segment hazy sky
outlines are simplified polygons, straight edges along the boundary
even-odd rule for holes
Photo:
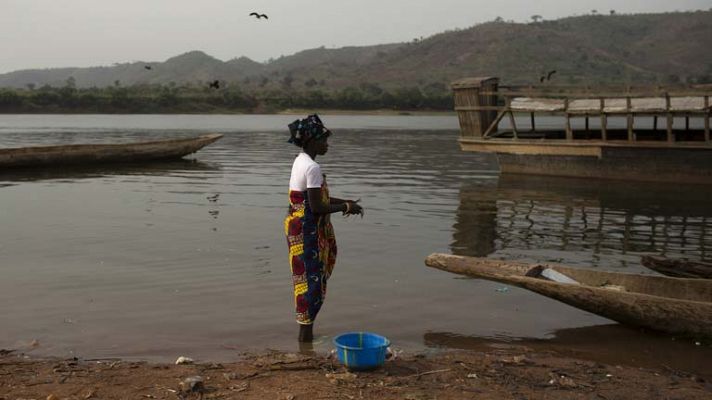
[[[400,42],[456,28],[465,28],[500,16],[507,20],[526,21],[535,13],[549,19],[578,14],[590,13],[593,8],[604,14],[613,9],[620,13],[712,9],[712,0],[629,0],[625,1],[551,0],[234,0],[0,0],[0,73],[27,68],[110,65],[117,62],[158,61],[192,50],[201,50],[219,59],[226,60],[244,55],[258,62],[318,46],[335,47]],[[247,15],[253,11],[269,14],[269,20],[257,20]]]

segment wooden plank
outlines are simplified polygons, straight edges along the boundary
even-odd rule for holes
[[[501,120],[507,111],[503,110],[501,111],[500,111],[496,118],[483,134],[483,138],[487,138],[492,131],[494,130],[497,125]]]
[[[550,89],[540,88],[536,89],[524,88],[520,88],[513,90],[509,87],[500,85],[497,91],[481,91],[480,94],[487,95],[506,95],[514,97],[546,97],[557,96],[562,97],[566,96],[571,97],[587,98],[594,97],[604,97],[623,98],[629,95],[633,98],[646,97],[662,97],[667,93],[674,97],[703,96],[712,94],[712,89],[708,88],[692,89],[688,88],[684,89],[666,88],[649,88],[641,89],[631,88],[629,93],[628,88],[623,87],[602,89],[593,91],[584,91],[579,87],[562,88],[552,87]]]
[[[607,116],[604,112],[605,106],[605,100],[604,98],[600,98],[600,104],[601,122],[601,126],[602,140],[605,141],[607,140]]]
[[[667,121],[667,140],[668,142],[672,142],[674,141],[672,129],[673,127],[673,117],[671,112],[670,111],[670,95],[666,93],[665,96],[666,101]]]
[[[710,109],[709,96],[705,96],[704,99],[704,106],[707,111],[706,115],[704,117],[704,135],[705,141],[709,143],[710,141]]]
[[[498,106],[492,106],[484,105],[486,106],[479,105],[481,106],[471,106],[467,105],[469,106],[458,106],[454,107],[455,112],[456,111],[499,111],[504,109],[504,107]]]
[[[631,112],[631,99],[630,97],[626,97],[627,119],[627,121],[628,141],[635,141],[635,136],[633,130],[633,115]]]
[[[571,141],[573,140],[573,132],[571,126],[570,118],[570,114],[568,113],[569,99],[565,97],[564,102],[564,109],[566,112],[566,140]]]
[[[536,130],[535,125],[535,115],[533,111],[531,114],[530,112],[531,130],[533,132],[537,131]]]
[[[513,132],[514,139],[518,139],[518,134],[516,126],[516,124],[513,113],[511,109],[511,97],[506,97],[505,101],[506,107],[506,108],[505,112],[509,114],[510,122]]]

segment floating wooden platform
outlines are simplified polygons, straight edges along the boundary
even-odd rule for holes
[[[496,281],[521,287],[579,308],[622,323],[651,329],[677,335],[687,335],[697,337],[712,337],[712,280],[677,278],[609,272],[550,264],[531,264],[433,253],[425,259],[425,265],[458,274]],[[540,272],[546,268],[554,270],[578,282],[578,284],[563,283],[540,278]]]
[[[460,144],[464,151],[488,152],[497,154],[502,173],[509,173],[693,183],[712,183],[712,141],[710,137],[710,98],[712,88],[708,86],[681,88],[644,87],[640,88],[590,88],[555,86],[541,87],[501,87],[497,78],[464,78],[452,84],[461,131]],[[562,122],[560,127],[538,126],[537,119],[543,116],[559,116]],[[624,118],[625,128],[609,126],[609,118]],[[573,120],[583,120],[583,129],[574,127]],[[675,119],[685,119],[684,127],[675,126]],[[500,124],[507,117],[509,129],[501,129]],[[522,115],[528,116],[527,126],[522,126]],[[641,126],[639,117],[646,117],[646,126]]]
[[[116,144],[89,144],[45,146],[0,149],[0,168],[13,168],[46,167],[58,165],[79,165],[103,163],[121,163],[142,162],[180,158],[197,151],[221,138],[222,134],[208,134],[190,138]]]

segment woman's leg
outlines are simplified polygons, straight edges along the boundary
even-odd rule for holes
[[[313,340],[313,324],[299,324],[300,328],[299,330],[299,334],[298,338],[299,342],[312,342]]]

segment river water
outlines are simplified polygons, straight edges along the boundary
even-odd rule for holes
[[[285,126],[297,116],[127,115],[0,115],[0,148],[67,143],[114,143],[220,132],[226,136],[183,161],[141,165],[0,172],[0,348],[18,348],[42,356],[118,357],[170,361],[181,355],[208,360],[231,360],[241,351],[269,348],[292,350],[297,348],[291,284],[283,226],[291,161],[299,150],[288,144]],[[350,330],[371,330],[388,336],[397,347],[416,350],[477,346],[484,340],[511,343],[524,340],[576,343],[596,355],[631,343],[682,362],[703,363],[712,355],[707,344],[695,345],[614,325],[608,320],[515,287],[457,276],[425,267],[422,260],[432,251],[526,261],[543,261],[652,275],[639,262],[645,253],[712,261],[712,186],[655,185],[568,179],[498,176],[496,159],[490,155],[460,152],[457,142],[458,129],[456,116],[324,116],[325,123],[334,131],[328,154],[318,159],[336,197],[361,199],[366,212],[364,219],[333,216],[340,254],[316,328],[318,350],[328,350],[331,336]],[[629,359],[644,350],[632,354],[616,351],[617,359]]]

